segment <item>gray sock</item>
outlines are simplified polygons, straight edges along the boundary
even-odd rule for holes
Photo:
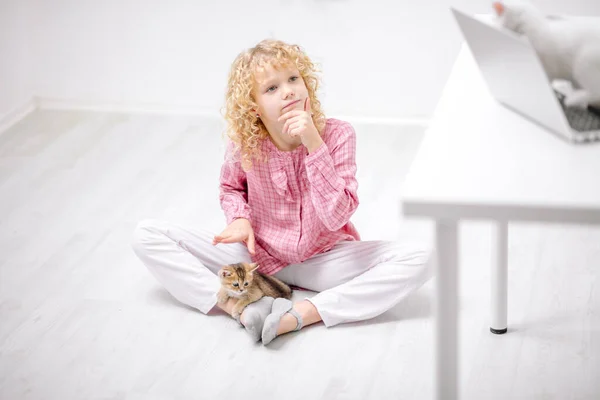
[[[277,335],[277,330],[282,316],[288,312],[296,317],[297,321],[297,325],[294,331],[301,330],[303,323],[301,316],[294,310],[292,301],[282,298],[278,298],[273,302],[271,314],[270,314],[265,318],[261,336],[263,345],[269,344]]]
[[[268,315],[270,314],[274,298],[270,297],[262,297],[261,299],[246,306],[243,312],[243,319],[245,323],[244,327],[256,342],[260,340],[264,322]]]

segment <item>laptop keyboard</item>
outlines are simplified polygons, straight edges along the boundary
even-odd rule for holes
[[[573,107],[567,108],[564,104],[564,100],[565,96],[556,90],[555,93],[559,101],[567,119],[571,127],[575,130],[579,132],[600,131],[600,110],[589,107],[588,109]]]

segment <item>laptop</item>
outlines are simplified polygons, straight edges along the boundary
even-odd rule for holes
[[[536,52],[527,38],[452,8],[452,11],[457,22],[493,97],[501,104],[524,117],[540,125],[570,142],[582,143],[600,140],[600,109],[592,107],[585,108],[565,107],[564,102],[564,94],[554,89]]]

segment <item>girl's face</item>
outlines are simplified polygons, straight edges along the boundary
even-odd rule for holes
[[[280,149],[285,151],[292,150],[300,145],[301,141],[299,137],[292,137],[287,134],[282,134],[282,129],[286,121],[278,121],[278,118],[284,113],[294,109],[303,109],[305,100],[308,98],[308,91],[303,79],[295,66],[282,66],[276,69],[269,65],[255,73],[255,86],[253,94],[258,107],[257,112],[268,131],[274,144]]]

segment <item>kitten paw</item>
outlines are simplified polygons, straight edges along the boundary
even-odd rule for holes
[[[240,317],[242,310],[237,306],[233,308],[231,314],[233,318],[239,321],[240,319]]]

